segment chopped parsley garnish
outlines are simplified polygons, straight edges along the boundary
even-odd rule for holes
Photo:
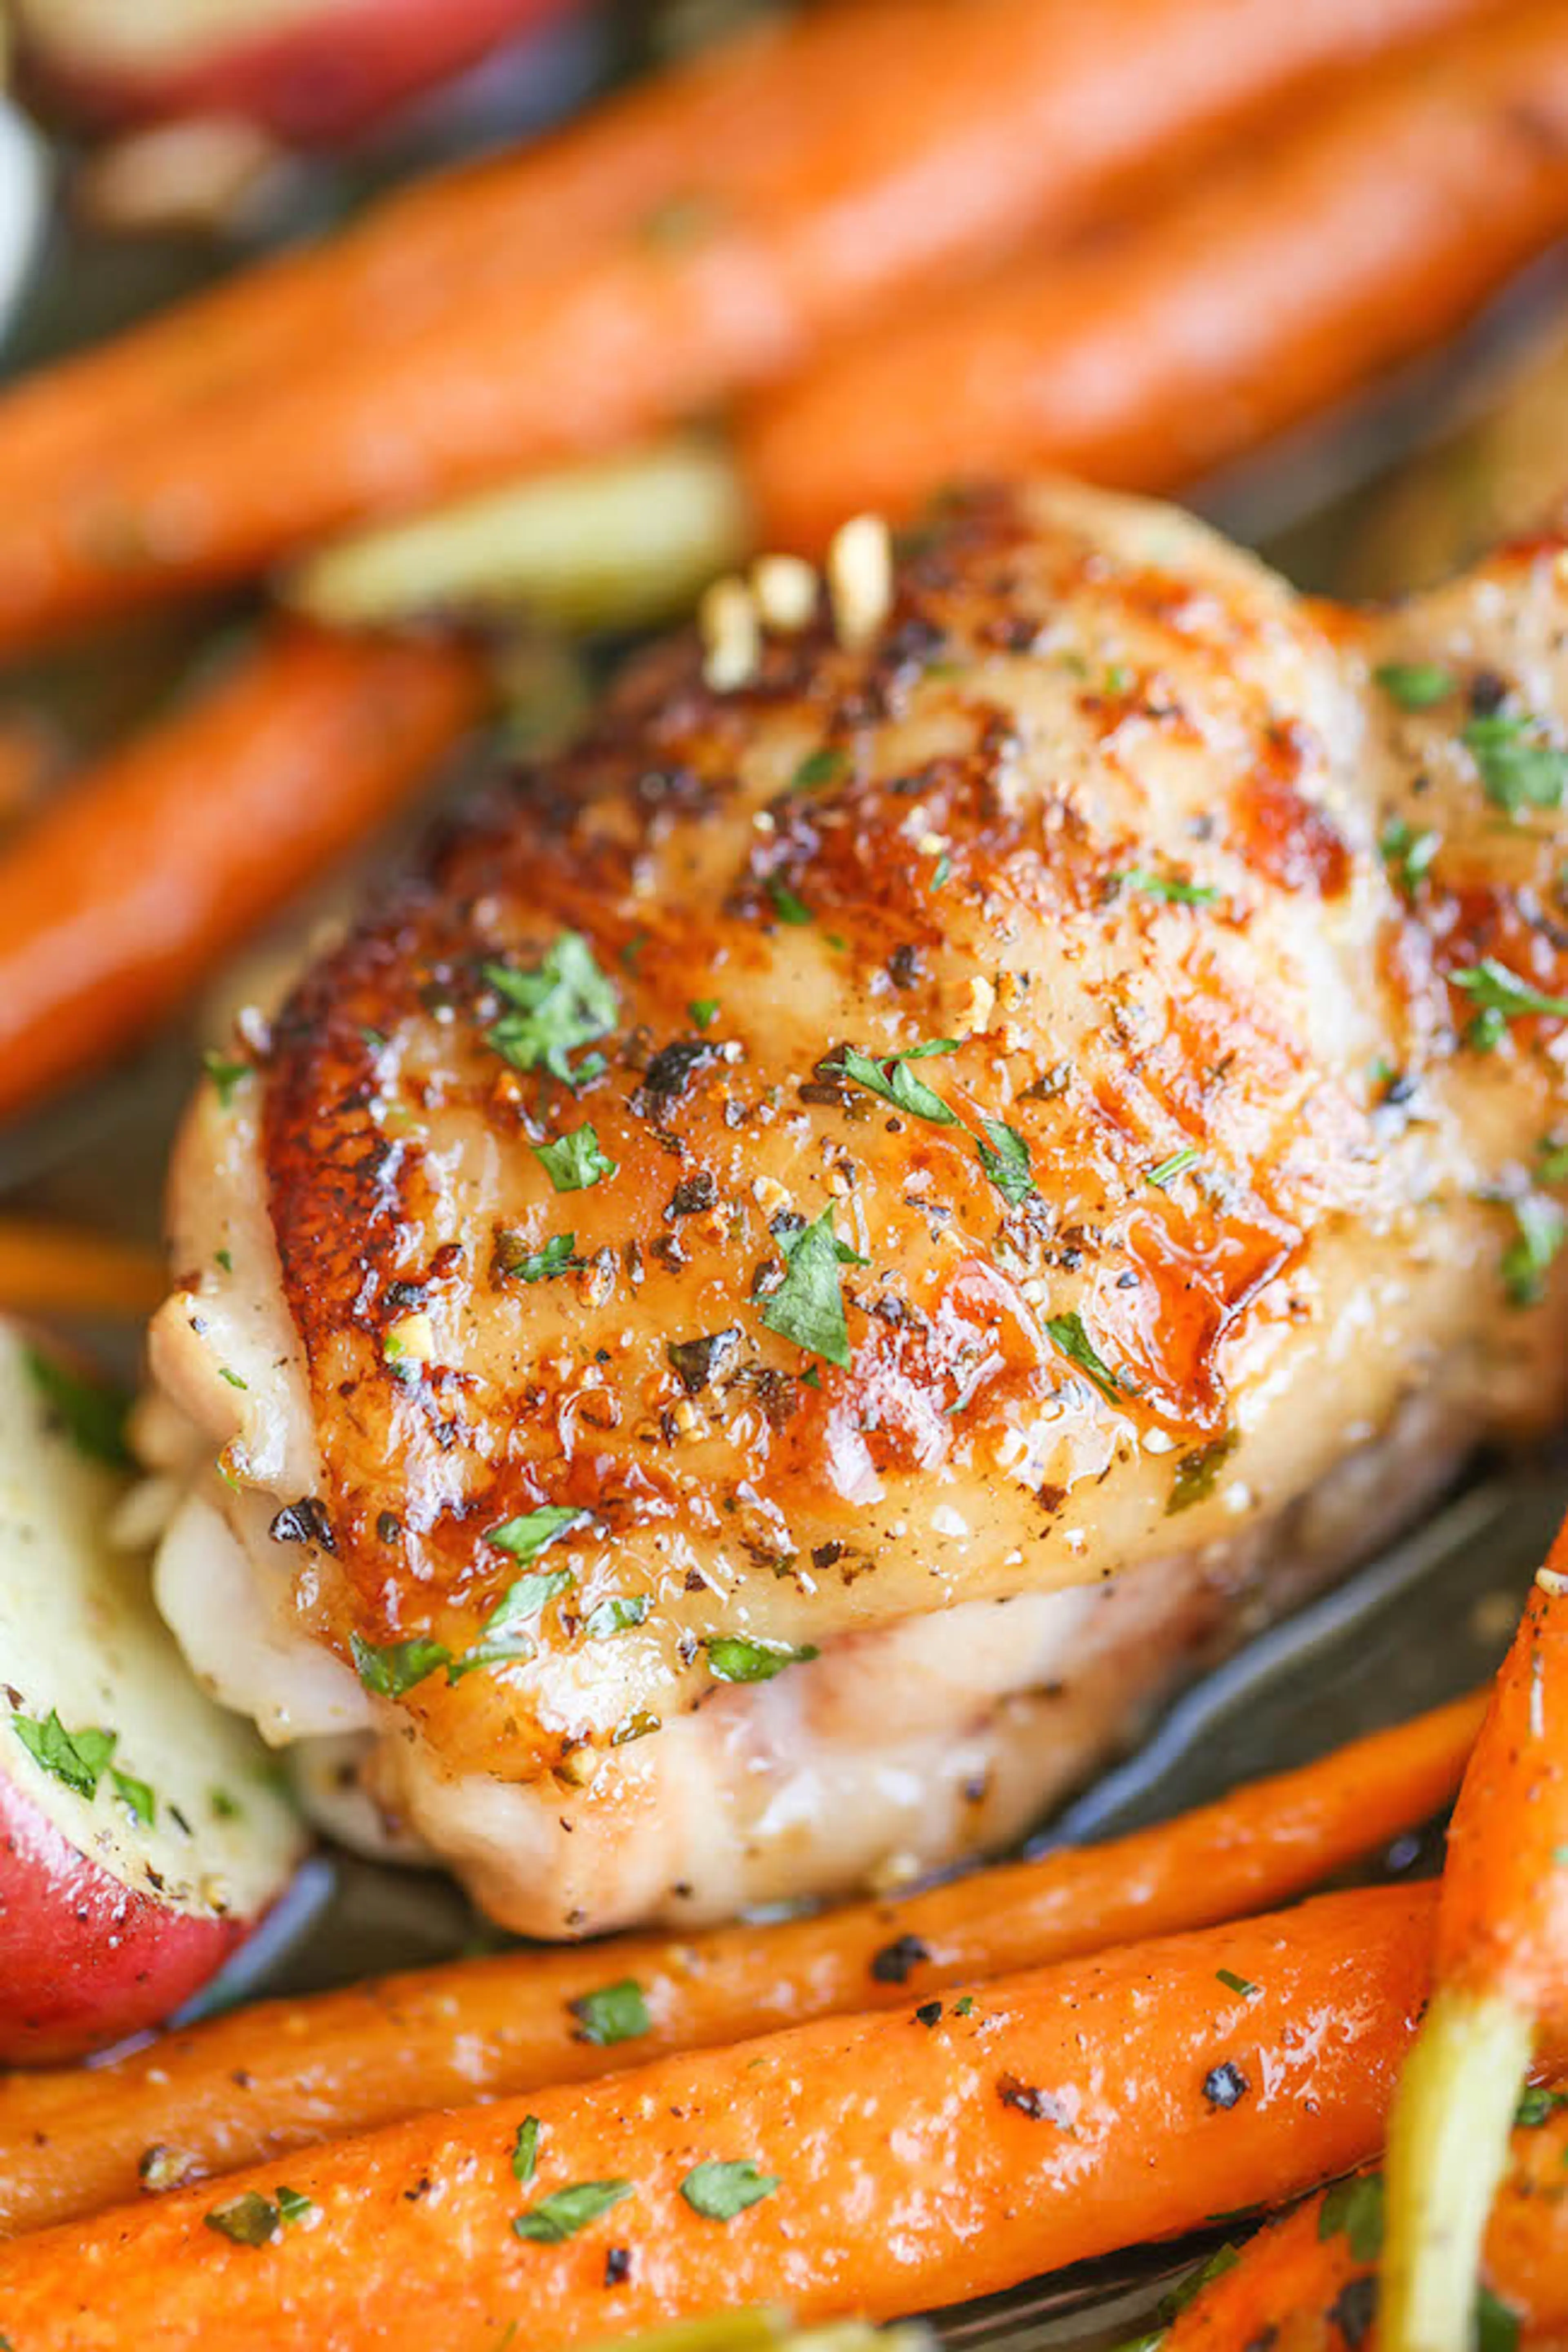
[[[14,1714],[11,1727],[41,1769],[90,1801],[118,1745],[117,1733],[89,1727],[74,1733],[67,1730],[54,1709],[42,1719]]]
[[[482,1623],[478,1643],[448,1666],[448,1680],[454,1684],[471,1673],[497,1664],[529,1662],[537,1653],[537,1643],[528,1629],[548,1603],[571,1589],[576,1580],[571,1570],[533,1571],[513,1582]],[[489,1533],[489,1541],[496,1542],[503,1532],[524,1523],[514,1521]],[[547,1515],[537,1512],[527,1517],[535,1519]],[[567,1520],[581,1516],[567,1512]],[[531,1557],[531,1553],[521,1552],[519,1558]]]
[[[356,1633],[351,1633],[350,1643],[353,1663],[363,1685],[375,1695],[396,1699],[442,1668],[451,1664],[450,1653],[445,1644],[429,1637],[418,1637],[382,1646],[366,1642]]]
[[[1200,906],[1213,904],[1220,897],[1217,888],[1153,873],[1147,869],[1129,869],[1117,878],[1122,887],[1135,890],[1159,903]]]
[[[642,242],[656,249],[680,251],[713,234],[723,224],[723,209],[718,196],[702,192],[676,193],[659,202],[643,218],[637,231]]]
[[[1473,2318],[1473,2340],[1477,2352],[1517,2352],[1521,2329],[1519,2315],[1490,2289],[1483,2284],[1478,2286]]]
[[[1114,1402],[1120,1402],[1121,1391],[1115,1377],[1092,1346],[1079,1315],[1075,1311],[1067,1315],[1047,1319],[1045,1328],[1057,1347],[1081,1369],[1105,1395]]]
[[[1537,1146],[1536,1177],[1539,1181],[1548,1184],[1559,1183],[1568,1181],[1568,1143],[1550,1135],[1541,1139]]]
[[[1200,1155],[1195,1149],[1189,1147],[1176,1151],[1154,1167],[1146,1171],[1146,1181],[1163,1190],[1198,1164]]]
[[[1488,799],[1515,817],[1527,808],[1555,809],[1561,806],[1568,782],[1568,751],[1549,740],[1542,719],[1497,712],[1476,717],[1463,729],[1461,740],[1474,756]]]
[[[628,1978],[575,1998],[568,2005],[581,2030],[580,2038],[596,2046],[607,2047],[641,2037],[652,2031],[652,2021],[641,1985]]]
[[[1451,975],[1452,984],[1465,992],[1481,1011],[1497,1013],[1506,1019],[1532,1014],[1568,1019],[1568,998],[1544,993],[1492,957],[1487,957],[1474,966]]]
[[[1516,1307],[1526,1308],[1539,1304],[1544,1294],[1547,1275],[1568,1237],[1568,1213],[1556,1201],[1532,1192],[1510,1202],[1518,1231],[1502,1254],[1500,1271],[1508,1301]]]
[[[628,1596],[612,1596],[596,1604],[584,1621],[584,1633],[588,1639],[598,1640],[637,1626],[644,1622],[649,1612],[651,1602],[647,1593]]]
[[[1423,710],[1447,698],[1457,690],[1457,681],[1450,672],[1437,665],[1389,663],[1380,666],[1373,671],[1373,682],[1403,709]]]
[[[1226,1969],[1216,1970],[1217,1980],[1229,1990],[1240,1997],[1248,1997],[1257,1992],[1259,1989],[1255,1983]]]
[[[940,856],[931,876],[928,887],[932,894],[944,888],[952,877],[952,866],[950,853],[944,850]]]
[[[813,792],[823,788],[839,779],[849,767],[848,753],[840,747],[824,746],[804,756],[795,771],[788,788],[793,792]]]
[[[702,2218],[724,2223],[776,2191],[780,2184],[777,2178],[762,2173],[752,2160],[743,2159],[730,2161],[711,2160],[697,2165],[679,2184],[680,2194],[690,2208]]]
[[[813,921],[811,910],[789,885],[780,876],[768,877],[767,889],[774,909],[781,921],[792,927],[805,927]]]
[[[243,1378],[227,1366],[218,1366],[219,1377],[228,1385],[237,1390],[243,1391],[247,1391],[247,1383]]]
[[[29,1344],[23,1350],[23,1361],[30,1381],[48,1411],[80,1454],[116,1467],[125,1467],[130,1460],[123,1432],[130,1402],[119,1391],[83,1378]]]
[[[910,1061],[957,1052],[958,1040],[943,1039],[918,1045],[895,1055],[873,1058],[846,1045],[837,1066],[848,1081],[891,1103],[909,1115],[942,1127],[959,1124],[956,1116],[943,1099],[908,1069]]]
[[[1234,2245],[1226,2244],[1220,2247],[1164,2295],[1157,2305],[1157,2317],[1167,2326],[1197,2297],[1199,2292],[1236,2266],[1241,2256]]]
[[[558,1193],[590,1189],[605,1179],[616,1176],[619,1165],[602,1151],[594,1126],[586,1123],[563,1136],[532,1149]]]
[[[840,1262],[861,1265],[866,1262],[835,1237],[832,1205],[816,1221],[781,1242],[788,1264],[784,1280],[762,1302],[761,1319],[767,1329],[842,1368],[850,1362],[850,1351],[839,1271]]]
[[[150,1783],[118,1769],[111,1760],[119,1745],[119,1734],[90,1727],[74,1733],[67,1730],[54,1709],[41,1720],[14,1714],[10,1720],[17,1737],[40,1767],[86,1800],[91,1801],[105,1772],[117,1796],[139,1822],[150,1826],[156,1821],[156,1796]]]
[[[812,1645],[794,1646],[786,1643],[731,1636],[712,1636],[704,1641],[710,1670],[716,1680],[731,1684],[745,1685],[769,1682],[792,1664],[810,1661],[819,1654]]]
[[[270,2242],[279,2231],[281,2218],[279,2207],[257,2190],[248,2190],[228,2202],[208,2210],[204,2217],[205,2226],[238,2245],[258,2249]]]
[[[205,2226],[237,2244],[255,2249],[274,2242],[282,2228],[301,2222],[317,2210],[312,2200],[285,2185],[275,2189],[275,2202],[256,2190],[248,2190],[226,2203],[210,2210],[204,2217]]]
[[[514,1517],[486,1530],[486,1540],[521,1563],[531,1560],[585,1514],[578,1507],[548,1505]],[[559,1579],[542,1578],[534,1580],[542,1585],[554,1583],[554,1589],[561,1589]],[[534,1605],[542,1606],[546,1594]],[[567,1583],[571,1578],[562,1570]]]
[[[633,2193],[631,2183],[624,2179],[576,2183],[556,2191],[514,2219],[510,2227],[520,2239],[547,2244],[563,2243]]]
[[[529,2115],[519,2126],[510,2160],[513,2175],[520,2184],[526,2187],[533,2180],[537,2168],[537,2156],[542,2126],[538,2116]]]
[[[1528,2085],[1521,2095],[1515,2110],[1514,2122],[1516,2127],[1534,2129],[1543,2126],[1554,2114],[1568,2105],[1568,2095],[1549,2090],[1540,2085]]]
[[[1442,844],[1442,835],[1432,829],[1415,830],[1403,818],[1392,818],[1384,824],[1378,845],[1394,887],[1406,898],[1413,896],[1419,882],[1426,876]]]
[[[1010,1207],[1016,1207],[1037,1192],[1028,1146],[1018,1131],[1001,1120],[982,1118],[984,1139],[976,1139],[976,1150],[983,1170]]]
[[[581,1262],[575,1258],[575,1234],[569,1233],[551,1235],[538,1251],[526,1251],[516,1235],[503,1234],[498,1242],[493,1259],[495,1269],[504,1276],[518,1278],[529,1284],[553,1279],[578,1268]]]
[[[216,1049],[208,1048],[202,1055],[203,1068],[215,1087],[221,1108],[230,1108],[237,1087],[252,1074],[251,1065],[247,1061],[230,1056]]]
[[[483,967],[484,979],[501,996],[509,1008],[488,1031],[488,1042],[515,1068],[527,1072],[542,1066],[562,1082],[576,1087],[600,1074],[605,1066],[603,1055],[591,1055],[574,1069],[567,1055],[609,1033],[617,1022],[618,1000],[615,985],[598,967],[586,940],[575,931],[564,931],[535,968],[523,971],[493,961]]]
[[[688,1008],[695,1026],[700,1032],[706,1032],[718,1018],[721,1009],[721,1001],[713,997],[691,1001]]]
[[[1213,1492],[1221,1468],[1238,1443],[1239,1433],[1233,1426],[1209,1443],[1181,1456],[1176,1465],[1165,1516],[1175,1515],[1208,1498]]]
[[[1375,2263],[1383,2248],[1384,2216],[1384,2183],[1381,2174],[1358,2175],[1336,2182],[1327,2190],[1319,2212],[1318,2235],[1322,2243],[1342,2233],[1347,2237],[1352,2259],[1359,2263]]]
[[[152,1826],[156,1819],[156,1801],[153,1790],[149,1783],[110,1766],[110,1777],[116,1793],[135,1819],[143,1825]]]

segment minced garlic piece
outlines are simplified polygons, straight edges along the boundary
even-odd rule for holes
[[[797,556],[775,553],[760,556],[751,569],[751,587],[764,626],[784,634],[796,634],[808,626],[816,614],[819,580],[813,565]]]
[[[698,613],[699,629],[704,649],[703,673],[706,683],[715,692],[728,692],[744,686],[755,677],[763,650],[759,611],[750,590],[742,580],[731,574],[711,583],[702,595]]]
[[[866,646],[885,625],[892,607],[894,581],[891,537],[885,519],[867,513],[846,522],[833,538],[826,562],[826,578],[837,633],[844,646],[853,649]]]
[[[435,1338],[431,1318],[427,1312],[416,1311],[404,1316],[387,1328],[384,1336],[384,1353],[388,1361],[428,1362],[435,1357]]]

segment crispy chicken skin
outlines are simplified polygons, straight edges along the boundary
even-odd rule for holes
[[[1054,484],[958,502],[900,562],[892,612],[868,647],[846,648],[827,623],[768,639],[751,683],[713,691],[693,640],[661,646],[626,673],[588,740],[543,772],[506,782],[297,986],[226,1103],[204,1087],[178,1146],[170,1208],[177,1287],[156,1321],[143,1453],[184,1485],[159,1570],[163,1600],[199,1672],[279,1740],[342,1733],[384,1820],[446,1854],[510,1925],[554,1935],[896,1878],[1014,1833],[1205,1650],[1345,1564],[1439,1486],[1479,1438],[1534,1430],[1563,1404],[1566,1291],[1544,1264],[1555,1217],[1538,1151],[1560,1111],[1568,1025],[1487,1007],[1455,979],[1490,957],[1541,991],[1568,986],[1560,819],[1523,805],[1472,721],[1568,710],[1568,590],[1552,548],[1520,550],[1422,604],[1373,619],[1306,605],[1254,562],[1173,511]],[[1392,664],[1448,673],[1426,704]]]

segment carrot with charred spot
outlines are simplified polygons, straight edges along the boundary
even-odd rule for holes
[[[1391,2121],[1388,2154],[1388,2240],[1384,2273],[1382,2336],[1388,2352],[1464,2352],[1480,2245],[1507,2149],[1516,2097],[1540,2037],[1542,2015],[1562,2003],[1568,1982],[1568,1526],[1566,1520],[1529,1596],[1518,1633],[1501,1668],[1455,1809],[1441,1892],[1430,2008],[1402,2077]]]
[[[872,2015],[825,2020],[726,2049],[679,2054],[593,2082],[437,2114],[78,2223],[24,2236],[0,2250],[0,2324],[26,2351],[184,2351],[221,2339],[227,2352],[302,2352],[325,2341],[344,2352],[413,2352],[434,2342],[492,2342],[509,2324],[538,2352],[562,2352],[604,2335],[606,2247],[623,2248],[614,2316],[626,2329],[788,2297],[800,2321],[928,2309],[996,2291],[1073,2260],[1191,2228],[1221,2209],[1277,2202],[1372,2154],[1427,1981],[1436,1890],[1413,1885],[1330,1895],[1260,1920],[1139,1945]],[[237,2208],[257,2229],[237,2245],[218,2219]],[[293,2220],[280,2213],[279,2180],[292,2191]]]
[[[824,2014],[925,2001],[954,1984],[1042,1966],[1125,1941],[1193,1928],[1280,1903],[1435,1811],[1457,1786],[1484,1703],[1474,1696],[1353,1743],[1300,1769],[1257,1781],[1176,1820],[1104,1844],[975,1873],[897,1904],[865,1903],[769,1927],[726,1928],[687,1937],[625,1937],[606,1949],[534,1951],[439,1967],[301,2000],[276,2000],[178,2032],[93,2069],[0,2077],[0,2231],[35,2229],[134,2196],[151,2149],[182,2180],[226,2170],[433,2107],[576,2080],[678,2048],[711,2046]],[[630,2036],[610,2042],[584,2029],[606,1979],[637,1989]]]

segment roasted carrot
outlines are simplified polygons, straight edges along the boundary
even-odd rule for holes
[[[0,2326],[27,2352],[154,2345],[168,2352],[220,2339],[229,2352],[496,2342],[507,2326],[541,2352],[628,2327],[779,2299],[807,2322],[854,2311],[882,2317],[993,2292],[1072,2260],[1193,2226],[1221,2210],[1275,2202],[1373,2153],[1427,1979],[1435,1890],[1415,1885],[1325,1896],[1287,1914],[1122,1948],[926,2002],[911,1990],[899,2011],[820,2021],[727,2049],[677,2054],[603,2080],[429,2116],[13,2242],[0,2252]]]
[[[1342,2180],[1251,2238],[1238,2252],[1217,2262],[1170,2326],[1162,2352],[1243,2352],[1289,2328],[1294,2342],[1317,2344],[1325,2352],[1360,2352],[1376,2304],[1378,2260],[1384,2238],[1385,2194],[1383,2175],[1374,2170]],[[1568,2325],[1568,2200],[1563,2193],[1568,2153],[1568,2102],[1560,2091],[1537,2087],[1524,2094],[1511,2135],[1506,2168],[1488,2222],[1478,2303],[1499,2305],[1531,2334]]]
[[[846,516],[871,505],[899,515],[951,481],[1047,464],[1122,488],[1168,490],[1337,398],[1456,328],[1497,285],[1568,227],[1568,9],[1556,0],[1514,11],[1414,60],[1399,59],[1153,215],[1065,259],[1047,253],[831,355],[797,382],[761,396],[740,429],[743,472],[766,541],[816,550]]]
[[[479,675],[467,653],[444,645],[330,635],[292,625],[275,632],[182,707],[90,769],[0,853],[0,1117],[18,1110],[66,1079],[101,1064],[175,1007],[205,969],[412,791],[473,719],[480,704]]]
[[[234,577],[352,520],[416,508],[518,470],[623,444],[801,364],[829,339],[974,268],[1025,234],[1058,236],[1278,100],[1394,44],[1504,6],[1489,0],[1115,0],[1114,19],[1061,0],[969,0],[957,37],[952,0],[860,0],[737,39],[525,155],[416,190],[330,248],[270,265],[252,289],[230,288],[0,404],[0,478],[8,520],[0,557],[0,647],[15,648],[195,583]]]
[[[307,2000],[272,2001],[163,2039],[108,2066],[0,2079],[0,2231],[37,2228],[132,2196],[149,2147],[183,2179],[220,2172],[434,2107],[582,2079],[657,2052],[716,2045],[819,2016],[923,2000],[956,1982],[1008,1974],[1133,1939],[1218,1922],[1283,1901],[1435,1811],[1457,1784],[1483,1704],[1469,1697],[1150,1830],[1104,1844],[972,1874],[898,1904],[862,1904],[773,1927],[727,1929],[689,1938],[625,1937],[606,1948],[518,1954],[433,1969]],[[592,2000],[608,1979],[636,1984],[647,2023],[628,2044],[592,2040],[572,2003]]]
[[[21,1217],[0,1217],[0,1313],[81,1315],[117,1319],[139,1319],[151,1312],[167,1290],[167,1268],[160,1250],[88,1228]]]
[[[1504,2166],[1515,2095],[1532,2054],[1543,2013],[1562,2001],[1568,1980],[1568,1523],[1566,1519],[1530,1593],[1517,1634],[1502,1666],[1456,1805],[1442,1885],[1430,2008],[1401,2081],[1391,2124],[1388,2155],[1388,2240],[1382,2299],[1384,2343],[1393,2352],[1465,2352],[1473,2279],[1496,2184]]]

